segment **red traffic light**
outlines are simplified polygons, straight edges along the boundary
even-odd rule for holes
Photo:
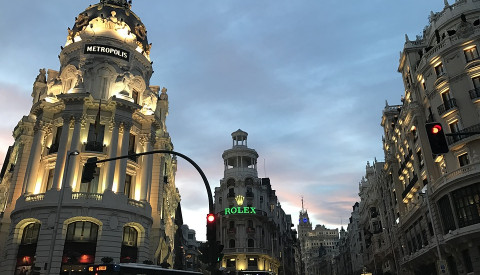
[[[207,216],[207,221],[208,223],[212,223],[215,222],[215,215],[211,213],[210,212]]]
[[[431,128],[432,135],[433,134],[437,134],[441,132],[442,130],[442,126],[438,124],[437,124],[435,125]]]

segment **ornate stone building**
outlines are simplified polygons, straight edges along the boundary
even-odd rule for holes
[[[299,252],[295,233],[290,215],[285,214],[275,193],[271,186],[269,178],[258,178],[257,167],[257,152],[247,146],[247,133],[242,130],[232,133],[233,145],[231,149],[225,150],[222,156],[224,161],[224,177],[220,182],[220,186],[215,188],[215,212],[218,216],[217,223],[217,238],[224,246],[224,255],[221,265],[229,271],[254,270],[261,270],[270,271],[274,274],[297,274],[295,256]]]
[[[402,75],[405,91],[401,105],[386,105],[383,112],[381,124],[384,130],[383,144],[385,163],[375,162],[373,166],[367,165],[367,173],[360,186],[359,224],[363,239],[363,263],[367,270],[392,274],[476,274],[480,272],[480,118],[480,62],[478,49],[480,45],[480,2],[473,0],[458,0],[451,4],[446,1],[443,11],[429,14],[429,25],[424,28],[423,35],[411,40],[407,37],[400,59],[398,70]],[[432,154],[425,126],[429,122],[440,122],[447,136],[449,152],[444,154]]]
[[[95,157],[99,160],[148,151],[173,148],[165,123],[168,110],[168,99],[165,88],[149,85],[153,71],[149,54],[152,45],[148,43],[145,26],[134,13],[126,0],[104,0],[90,6],[76,17],[73,27],[68,29],[67,40],[59,55],[60,71],[42,69],[33,84],[31,112],[23,117],[13,131],[15,141],[9,150],[0,175],[0,253],[1,257],[0,274],[11,274],[39,266],[41,274],[56,274],[81,270],[86,263],[101,262],[102,257],[112,257],[115,262],[151,260],[155,263],[169,262],[173,267],[173,239],[176,229],[174,222],[175,214],[180,197],[175,187],[176,160],[169,155],[149,155],[125,158],[98,164],[92,180],[82,177],[86,160]]]

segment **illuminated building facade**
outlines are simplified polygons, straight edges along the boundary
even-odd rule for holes
[[[446,1],[443,11],[429,14],[429,25],[424,28],[423,35],[411,40],[407,37],[400,59],[398,70],[402,75],[405,91],[401,105],[385,105],[381,123],[384,130],[383,144],[385,156],[385,163],[375,162],[373,166],[367,165],[367,173],[360,186],[359,223],[363,245],[363,263],[368,272],[396,274],[480,274],[480,134],[480,62],[478,49],[480,45],[480,2],[473,0],[458,0],[451,4]],[[438,155],[432,154],[425,126],[429,122],[439,122],[447,134],[448,153]]]
[[[298,274],[296,270],[295,253],[299,253],[295,233],[290,215],[286,215],[271,187],[269,178],[258,178],[257,167],[257,152],[247,146],[248,133],[238,130],[232,134],[233,144],[231,149],[225,150],[222,156],[224,161],[224,177],[220,182],[220,186],[215,188],[215,212],[219,218],[217,220],[217,240],[224,245],[224,255],[221,265],[228,271],[253,270],[263,270],[270,271],[276,274]]]
[[[180,198],[175,186],[176,160],[169,155],[149,155],[125,158],[98,164],[92,180],[82,178],[86,160],[95,157],[99,160],[155,150],[171,150],[173,146],[165,125],[168,108],[167,89],[149,85],[153,71],[149,55],[151,46],[148,42],[145,27],[134,13],[126,0],[102,0],[99,4],[92,5],[76,17],[73,28],[69,28],[67,41],[60,53],[60,71],[41,69],[33,85],[31,112],[22,118],[12,133],[15,141],[9,150],[0,177],[0,205],[1,209],[0,236],[0,274],[15,274],[38,267],[41,274],[56,274],[81,270],[88,263],[99,263],[103,257],[111,257],[116,262],[136,262],[151,261],[157,264],[166,262],[173,266],[173,239],[177,227],[174,223],[175,214]]]

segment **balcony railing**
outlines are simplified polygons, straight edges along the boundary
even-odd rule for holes
[[[469,137],[473,135],[468,134],[464,134],[466,135],[461,135],[447,136],[447,141],[448,145],[452,145],[452,144],[457,142],[461,140]],[[460,133],[476,132],[480,132],[480,124],[478,124],[468,127],[454,133]]]
[[[440,105],[437,109],[440,116],[449,111],[453,109],[458,107],[455,98],[451,98],[444,102],[444,104]]]
[[[143,202],[132,199],[128,199],[128,204],[133,206],[136,207],[141,208],[145,208],[145,203],[143,203]]]
[[[104,148],[104,146],[102,142],[91,141],[87,141],[87,143],[85,145],[85,151],[96,152],[103,152]]]
[[[45,194],[43,192],[42,194],[28,195],[25,196],[25,201],[28,202],[42,201],[44,198]]]
[[[72,192],[72,199],[75,200],[83,199],[86,200],[95,200],[99,201],[102,200],[103,196],[102,194],[97,193],[79,192]]]

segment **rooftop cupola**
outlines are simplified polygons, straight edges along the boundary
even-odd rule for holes
[[[233,145],[233,147],[238,146],[246,146],[247,148],[247,139],[248,133],[243,131],[240,129],[238,129],[238,130],[232,133]]]
[[[247,147],[247,139],[248,133],[239,129],[231,134],[233,142],[233,145],[231,149],[225,150],[221,157],[224,159],[225,170],[224,173],[226,178],[231,177],[239,179],[243,179],[249,177],[257,178],[257,163],[258,153],[253,149]]]

